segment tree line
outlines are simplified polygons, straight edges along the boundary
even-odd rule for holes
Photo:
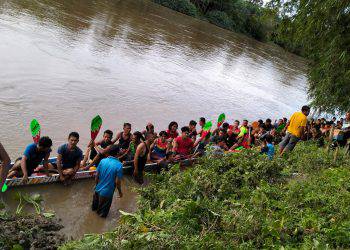
[[[274,42],[288,51],[310,59],[308,78],[309,82],[308,93],[312,106],[319,111],[326,112],[345,112],[350,110],[350,58],[350,1],[330,0],[270,0],[265,6],[262,0],[154,0],[154,2],[188,15],[205,20],[222,28],[248,35],[260,41],[269,42]]]

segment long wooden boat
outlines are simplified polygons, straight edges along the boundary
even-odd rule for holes
[[[59,182],[59,174],[55,173],[54,174],[50,174],[49,176],[42,174],[35,174],[29,177],[28,178],[28,182],[24,184],[22,181],[22,178],[18,178],[6,179],[6,183],[8,187],[20,186],[29,185],[46,184],[50,183]],[[96,170],[90,170],[88,171],[78,171],[74,177],[73,180],[78,180],[83,179],[94,178],[96,174]],[[123,165],[123,173],[126,175],[131,175],[133,172],[133,165],[129,163],[125,165]],[[146,164],[145,169],[146,172],[150,172],[156,168],[157,167],[157,163],[149,163],[151,164]],[[51,163],[56,163],[57,158],[56,157],[54,158],[50,158],[49,161]]]

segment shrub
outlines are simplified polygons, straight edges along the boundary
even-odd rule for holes
[[[155,0],[155,2],[164,6],[170,8],[174,10],[193,17],[197,16],[197,9],[194,4],[193,4],[188,0]]]
[[[214,10],[216,11],[211,11],[206,14],[206,16],[210,23],[226,29],[232,30],[233,24],[232,20],[229,17],[225,12]]]
[[[100,235],[90,235],[79,241],[70,242],[61,249],[83,249],[93,244],[94,248],[155,249],[171,248],[202,249],[233,249],[284,248],[288,249],[335,248],[350,248],[350,215],[348,211],[350,204],[350,173],[348,169],[348,160],[340,155],[338,162],[333,162],[331,157],[323,150],[309,143],[299,143],[294,151],[287,156],[277,157],[271,161],[254,150],[248,150],[218,158],[208,157],[193,167],[181,172],[177,165],[168,172],[151,176],[152,180],[149,186],[139,189],[139,210],[134,214],[124,213],[116,231]]]

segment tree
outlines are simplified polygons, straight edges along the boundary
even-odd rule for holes
[[[308,76],[309,84],[308,94],[311,100],[311,104],[320,111],[331,112],[344,112],[350,110],[350,5],[350,1],[334,0],[293,0],[281,2],[280,0],[274,0],[269,4],[275,8],[279,8],[283,27],[278,33],[279,39],[293,42],[292,46],[296,47],[301,46],[302,50],[310,60],[310,68]]]

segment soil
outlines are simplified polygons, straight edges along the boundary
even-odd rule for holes
[[[55,219],[46,218],[40,215],[19,216],[7,215],[0,216],[0,249],[56,249],[65,242],[65,237],[58,232],[58,231],[64,227]]]

